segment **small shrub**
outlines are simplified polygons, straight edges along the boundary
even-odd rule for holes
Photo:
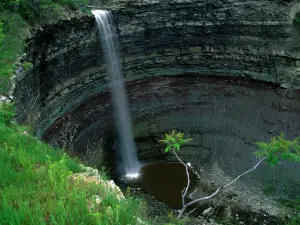
[[[169,151],[175,150],[179,152],[181,146],[192,140],[191,138],[187,139],[184,139],[184,136],[185,134],[181,132],[176,132],[174,129],[170,134],[166,133],[164,139],[158,141],[163,143],[166,145],[165,150],[166,153],[171,152]]]
[[[62,6],[70,8],[74,10],[84,8],[84,6],[88,4],[89,3],[88,0],[53,0],[53,2],[54,2],[61,5]]]
[[[290,219],[286,221],[285,225],[300,225],[300,215],[296,216],[294,216]]]
[[[31,24],[37,24],[42,23],[46,21],[52,21],[60,17],[60,13],[62,13],[62,11],[59,5],[55,4],[50,0],[20,0],[19,5],[19,12],[21,16],[25,19]]]
[[[0,22],[0,46],[2,46],[4,41],[5,36],[4,33],[3,28],[3,24],[4,23]]]
[[[31,24],[36,24],[53,22],[62,17],[63,16],[66,10],[72,10],[85,9],[87,4],[88,4],[88,0],[19,0],[19,12],[22,16],[24,18]]]
[[[300,137],[295,138],[293,141],[286,140],[284,135],[282,132],[281,134],[272,138],[270,143],[261,142],[257,142],[256,144],[259,149],[259,150],[255,152],[255,155],[260,158],[267,157],[266,162],[271,166],[277,165],[280,160],[281,159],[288,160],[294,162],[300,162]]]
[[[33,66],[32,63],[28,62],[24,62],[22,65],[23,68],[26,72],[30,70],[30,68],[31,70]]]
[[[2,123],[8,126],[11,122],[13,117],[14,117],[15,113],[14,112],[14,105],[11,103],[0,103],[0,123]]]
[[[19,0],[1,0],[0,5],[0,10],[5,10],[3,9],[14,11],[18,10],[17,9],[19,4]]]
[[[295,24],[300,26],[300,12],[298,12],[295,14],[294,21]]]
[[[52,157],[48,156],[48,160],[47,164],[49,180],[52,185],[56,187],[62,188],[66,188],[66,187],[68,183],[68,178],[72,173],[68,168],[66,164],[66,155],[65,155],[58,161],[51,162],[51,158]]]

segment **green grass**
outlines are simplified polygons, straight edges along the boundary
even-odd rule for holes
[[[278,201],[280,204],[290,208],[291,210],[296,211],[300,213],[300,198],[298,197],[296,197],[292,199],[288,199],[280,198]]]
[[[267,180],[269,181],[265,181],[262,187],[262,190],[265,195],[269,196],[273,196],[275,195],[277,190],[276,189],[276,180]]]
[[[19,0],[18,8],[18,13],[31,24],[34,25],[44,23],[54,22],[63,17],[67,14],[74,12],[74,13],[81,12],[87,12],[86,4],[87,5],[89,0],[42,0],[38,1],[34,0]]]
[[[300,216],[295,216],[293,217],[284,224],[286,225],[300,225]]]
[[[9,90],[10,84],[10,78],[15,68],[14,64],[17,59],[18,55],[22,54],[24,47],[24,41],[22,37],[26,37],[26,31],[29,27],[25,20],[21,16],[16,13],[8,11],[0,11],[0,94],[4,94]]]
[[[66,12],[84,12],[87,10],[87,6],[89,2],[88,0],[29,0],[1,0],[0,5],[0,11],[8,11],[16,13],[23,17],[28,23],[37,25],[43,23],[49,23],[49,20],[53,22],[56,19],[58,19],[65,15]]]
[[[90,13],[86,6],[89,0],[13,0],[0,0],[0,95],[7,94],[10,87],[10,79],[13,73],[16,68],[14,64],[18,58],[24,51],[26,38],[30,37],[30,28],[34,28],[43,24],[56,22],[60,19],[69,17],[73,14],[86,13]],[[25,66],[25,70],[30,68],[28,62]]]
[[[59,225],[76,224],[99,224],[103,225],[108,224],[137,224],[137,217],[143,219],[145,209],[141,200],[131,197],[119,201],[114,193],[107,190],[102,185],[90,184],[82,185],[69,179],[72,173],[82,172],[82,168],[78,160],[70,158],[59,149],[55,149],[39,141],[35,138],[25,133],[27,127],[21,127],[11,122],[9,117],[13,114],[11,105],[1,105],[0,109],[0,222],[1,225],[10,225],[55,224]],[[96,206],[91,212],[87,206],[93,202],[92,195],[99,195],[102,199],[101,204]]]

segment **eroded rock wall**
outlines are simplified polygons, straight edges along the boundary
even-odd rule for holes
[[[268,81],[286,87],[297,89],[300,82],[298,68],[300,56],[297,51],[293,51],[297,38],[295,29],[292,24],[296,3],[281,1],[194,1],[121,1],[117,6],[109,7],[113,12],[120,37],[121,52],[126,80],[131,81],[151,77],[189,73],[196,73],[200,75],[237,76],[249,77],[257,80]],[[83,103],[85,99],[108,88],[108,78],[104,73],[102,53],[98,39],[93,16],[63,21],[56,25],[48,26],[37,32],[36,36],[29,41],[27,60],[33,62],[33,68],[19,84],[27,83],[26,88],[19,85],[20,90],[16,92],[17,99],[26,107],[38,96],[39,101],[46,113],[41,115],[42,120],[52,119],[47,123],[39,124],[40,136],[53,121],[77,105]]]

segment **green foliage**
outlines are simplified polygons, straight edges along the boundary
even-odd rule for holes
[[[300,225],[300,215],[296,216],[294,216],[290,219],[286,221],[285,225]]]
[[[292,198],[280,198],[276,201],[280,202],[278,203],[289,208],[293,211],[300,213],[300,199],[299,197],[296,197]]]
[[[63,6],[68,7],[72,9],[83,9],[85,5],[86,5],[90,2],[87,0],[53,0],[53,2],[57,3]]]
[[[37,24],[46,21],[53,21],[53,19],[59,18],[59,16],[62,12],[60,7],[58,6],[60,5],[55,4],[50,0],[20,0],[19,5],[19,12],[22,17],[31,24]]]
[[[37,24],[54,21],[58,19],[63,15],[66,10],[82,10],[86,9],[86,5],[88,4],[88,0],[1,0],[0,6],[0,10],[5,10],[18,13],[31,24]]]
[[[299,144],[300,140],[300,137],[295,138],[293,141],[286,140],[284,135],[282,132],[281,134],[272,138],[270,143],[261,142],[257,142],[256,144],[259,149],[259,150],[254,153],[256,156],[260,158],[267,157],[266,160],[267,163],[272,166],[276,165],[279,161],[281,159],[290,160],[288,161],[296,162],[300,162],[300,148]]]
[[[184,138],[184,133],[180,132],[176,132],[174,129],[171,133],[165,133],[165,138],[158,141],[163,143],[166,145],[165,150],[166,153],[170,151],[175,150],[179,151],[181,146],[192,140],[191,138],[187,139]]]
[[[277,181],[275,180],[270,180],[268,181],[264,184],[262,189],[264,194],[268,196],[272,196],[275,195],[276,191],[276,185]]]
[[[0,120],[0,225],[27,225],[38,224],[42,225],[51,224],[63,225],[72,224],[86,224],[90,225],[97,224],[109,225],[122,224],[137,224],[137,217],[143,218],[141,201],[139,199],[130,197],[122,200],[118,200],[114,192],[109,191],[105,186],[89,183],[84,186],[73,183],[69,177],[72,173],[84,172],[78,160],[70,158],[59,149],[55,149],[39,141],[25,132],[24,127],[20,127],[14,124],[13,126],[7,126],[5,123],[12,124],[5,116],[5,120]],[[6,105],[0,104],[0,115],[9,115],[13,114],[10,105]],[[97,195],[101,197],[101,204],[95,206],[92,212],[89,207],[93,201],[92,196]]]
[[[66,187],[68,183],[68,178],[72,173],[68,168],[66,164],[66,155],[64,154],[62,158],[59,161],[51,162],[51,158],[52,157],[48,156],[48,172],[49,180],[52,185],[62,187]]]
[[[7,93],[10,87],[10,79],[15,69],[14,63],[17,61],[19,55],[22,54],[25,46],[24,41],[29,35],[29,24],[32,26],[36,26],[47,23],[55,22],[62,18],[69,17],[74,11],[86,13],[88,0],[0,0],[0,94],[4,94]],[[31,68],[29,64],[25,64],[24,70],[28,70]]]
[[[14,110],[14,105],[11,103],[0,103],[0,123],[2,123],[8,126],[9,125],[11,121],[13,116],[15,115]]]
[[[22,37],[26,37],[26,31],[28,27],[27,24],[17,13],[8,11],[0,11],[0,20],[1,24],[0,33],[0,94],[4,94],[8,92],[10,85],[10,78],[15,69],[14,63],[17,61],[18,55],[22,53],[24,48],[24,42]]]
[[[0,10],[4,10],[5,9],[13,11],[17,10],[17,8],[19,4],[19,0],[1,0],[0,5]]]
[[[182,225],[187,224],[186,218],[178,218],[176,217],[178,216],[173,214],[175,213],[171,212],[166,216],[168,216],[168,220],[170,220],[170,222],[166,224],[166,223],[161,224],[163,225]]]
[[[300,12],[297,12],[295,15],[294,19],[294,23],[298,25],[299,27],[300,23]]]
[[[4,23],[0,22],[0,46],[4,45],[3,44],[4,39],[5,37],[3,29],[3,24]]]
[[[31,70],[33,66],[32,63],[28,62],[24,62],[22,65],[23,68],[26,72],[30,70],[30,68]]]

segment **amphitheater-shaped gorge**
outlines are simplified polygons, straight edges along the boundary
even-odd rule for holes
[[[100,8],[110,10],[113,14],[118,35],[123,70],[132,120],[134,135],[138,150],[138,158],[144,162],[167,161],[176,161],[175,157],[163,153],[163,148],[158,141],[164,133],[174,129],[180,130],[193,139],[178,155],[186,162],[190,162],[201,175],[208,177],[217,184],[223,180],[210,174],[221,174],[225,177],[234,177],[255,164],[253,153],[256,149],[255,142],[266,141],[282,132],[290,139],[300,136],[300,30],[294,18],[300,9],[300,5],[297,1],[269,0],[167,0],[125,0],[106,3]],[[99,40],[99,36],[93,15],[81,15],[39,28],[29,40],[26,53],[21,60],[33,63],[30,70],[19,70],[16,76],[16,86],[14,90],[14,97],[17,106],[18,122],[34,122],[37,136],[54,145],[62,145],[65,140],[75,153],[82,157],[89,158],[95,166],[107,165],[114,168],[113,147],[115,143],[115,133],[109,85],[110,78],[105,74],[105,66]],[[264,165],[259,168],[250,176],[243,178],[240,184],[268,199],[288,199],[300,194],[300,184],[299,165],[284,162],[275,168]],[[264,191],[271,184],[274,190],[273,196],[266,196]],[[96,151],[96,156],[90,154]]]

